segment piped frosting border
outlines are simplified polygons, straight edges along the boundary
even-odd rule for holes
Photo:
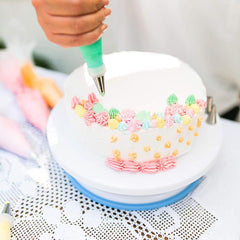
[[[176,123],[181,123],[185,125],[190,124],[192,118],[206,108],[206,101],[202,99],[196,99],[194,95],[189,95],[186,100],[184,105],[178,103],[178,99],[176,95],[172,94],[168,97],[167,101],[167,105],[163,113],[154,112],[156,113],[151,113],[145,110],[136,113],[133,110],[127,109],[121,111],[115,108],[111,108],[110,110],[105,109],[103,105],[99,101],[95,94],[89,94],[87,99],[81,99],[75,95],[72,99],[71,106],[78,116],[84,120],[86,126],[91,126],[92,124],[96,124],[103,127],[107,127],[114,130],[136,132],[142,129],[169,127],[173,126]]]

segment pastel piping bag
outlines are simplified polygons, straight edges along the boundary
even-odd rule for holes
[[[80,50],[85,61],[88,67],[88,71],[90,76],[92,77],[99,92],[103,97],[105,93],[105,88],[104,75],[106,71],[106,69],[102,59],[102,38],[99,39],[99,40],[94,43],[93,44],[80,47]]]
[[[33,153],[32,149],[29,143],[26,139],[19,126],[15,121],[11,120],[0,115],[0,148],[4,149],[17,155],[26,159],[29,159],[36,160],[37,156]]]
[[[24,84],[30,88],[34,89],[40,92],[47,104],[52,108],[58,103],[63,96],[63,94],[57,85],[52,79],[48,78],[42,78],[38,77],[34,71],[33,66],[29,63],[27,63],[21,66],[21,75],[23,79]]]
[[[16,97],[17,103],[20,108],[28,121],[40,130],[44,132],[46,128],[48,119],[50,113],[49,109],[46,104],[41,95],[38,91],[31,89],[27,87],[24,87],[23,89],[16,94]]]
[[[13,223],[13,218],[11,214],[10,205],[10,204],[8,201],[4,206],[0,214],[0,239],[3,240],[10,240],[11,238],[11,233],[10,229]]]

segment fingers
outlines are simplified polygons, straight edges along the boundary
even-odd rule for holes
[[[106,24],[102,24],[90,32],[87,32],[83,34],[73,34],[75,35],[69,34],[52,34],[54,33],[47,34],[48,40],[57,44],[65,48],[70,47],[75,47],[82,46],[94,43],[95,42],[99,39],[105,30],[106,30],[107,26]]]
[[[94,13],[86,15],[73,17],[52,16],[48,15],[45,19],[42,19],[42,24],[40,25],[45,25],[45,28],[48,28],[48,31],[52,32],[54,34],[73,34],[77,35],[92,31],[102,24],[102,23],[108,15],[110,15],[111,11],[112,10],[108,9],[103,8],[98,11]]]
[[[39,23],[44,31],[48,39],[52,42],[64,47],[70,47],[81,46],[93,43],[99,39],[103,32],[107,27],[103,22],[107,16],[111,14],[111,10],[103,7],[109,3],[109,0],[32,0],[32,4],[34,5],[37,15]]]
[[[32,0],[32,3],[36,9],[41,7],[45,9],[46,12],[51,15],[58,16],[75,16],[84,15],[96,12],[105,6],[109,4],[109,0],[57,0],[59,1],[53,0]]]

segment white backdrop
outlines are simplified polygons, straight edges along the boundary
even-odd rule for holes
[[[112,10],[112,14],[107,21],[109,27],[103,37],[104,53],[108,53],[121,50],[141,50],[167,53],[178,57],[187,62],[197,70],[202,77],[208,89],[208,94],[214,96],[219,111],[223,112],[233,106],[237,101],[237,91],[236,84],[240,85],[240,69],[239,65],[240,61],[240,0],[198,0],[194,1],[190,0],[153,0],[149,1],[143,0],[110,0],[110,6]],[[19,30],[26,32],[25,37],[37,43],[35,51],[39,54],[49,59],[57,70],[69,73],[83,62],[79,52],[77,48],[67,49],[63,49],[47,41],[37,22],[34,10],[29,0],[0,0],[0,21],[6,23],[1,25],[0,30],[0,35],[11,39]],[[11,27],[14,21],[23,26],[22,28]]]

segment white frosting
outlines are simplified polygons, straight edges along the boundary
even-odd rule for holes
[[[194,141],[193,132],[200,130],[196,128],[196,115],[190,124],[194,126],[194,131],[188,131],[186,126],[182,126],[184,130],[182,134],[178,134],[176,130],[179,124],[175,124],[170,128],[164,127],[138,131],[139,142],[134,143],[129,140],[132,133],[128,131],[122,132],[104,127],[94,124],[90,127],[86,126],[84,122],[71,108],[71,101],[72,97],[77,96],[81,99],[86,99],[89,93],[94,92],[104,107],[109,110],[112,106],[119,110],[130,109],[136,112],[143,110],[154,112],[163,112],[167,105],[166,101],[169,95],[173,93],[178,97],[178,103],[184,104],[187,97],[192,94],[198,99],[202,99],[206,100],[206,90],[200,78],[195,71],[186,64],[174,57],[166,55],[160,54],[140,52],[121,52],[104,56],[104,61],[107,71],[105,76],[106,94],[103,98],[98,94],[93,81],[89,76],[87,70],[86,65],[75,70],[69,77],[65,85],[65,100],[67,112],[70,118],[70,122],[74,133],[77,137],[79,144],[84,144],[100,155],[106,157],[112,157],[112,151],[116,149],[121,152],[121,158],[128,159],[128,154],[132,152],[136,152],[138,157],[136,161],[154,160],[154,153],[159,152],[162,157],[170,154],[177,149],[180,155],[190,150],[191,146],[186,145],[186,141]],[[116,143],[110,143],[109,139],[113,135],[117,136],[118,140]],[[164,142],[169,141],[173,144],[170,149],[164,148]],[[145,145],[151,146],[151,151],[146,153],[143,149]],[[178,139],[180,136],[184,137],[184,143],[179,144]],[[155,141],[158,135],[163,136],[160,142]]]

